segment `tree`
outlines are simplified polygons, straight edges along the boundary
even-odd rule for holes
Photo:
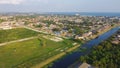
[[[56,28],[52,29],[52,31],[60,31],[60,29],[59,28]]]
[[[4,20],[2,19],[0,19],[0,23],[4,22]]]
[[[114,38],[112,37],[107,40],[103,42],[97,46],[93,47],[92,51],[90,52],[91,53],[85,56],[80,57],[81,61],[84,62],[84,60],[88,63],[96,67],[103,68],[119,68],[120,66],[119,67],[120,63],[119,60],[120,62],[120,57],[119,59],[120,55],[120,45],[119,47],[120,44],[116,45],[111,43],[111,38]]]
[[[46,45],[46,41],[41,38],[38,38],[38,39],[40,42],[40,46],[45,47]]]

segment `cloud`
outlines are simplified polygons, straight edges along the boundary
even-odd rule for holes
[[[19,4],[25,1],[26,0],[0,0],[0,4],[15,4],[13,5]]]
[[[48,3],[48,0],[0,0],[0,4],[12,4],[16,5],[19,4],[24,3],[28,4],[32,2],[33,3],[37,2],[38,3]]]
[[[29,3],[31,1],[32,2],[43,3],[48,3],[50,1],[48,0],[29,0]]]

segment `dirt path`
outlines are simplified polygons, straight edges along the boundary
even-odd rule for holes
[[[25,26],[21,26],[24,28],[37,32],[47,34],[49,33],[45,32],[35,29]]]
[[[104,33],[112,29],[113,28],[119,26],[117,25],[113,26],[107,28],[100,32],[96,35],[93,35],[92,37],[88,37],[91,39],[89,40],[96,38],[98,36],[99,36]]]
[[[70,52],[74,50],[79,47],[81,46],[79,45],[77,45],[75,46],[71,48],[70,48],[65,52],[60,53],[50,58],[49,58],[42,62],[32,67],[33,68],[41,68],[50,63],[60,58],[65,55],[66,55],[66,52]]]
[[[13,43],[18,42],[20,42],[32,39],[36,38],[38,37],[31,37],[27,38],[16,40],[8,42],[2,43],[1,42],[0,46],[2,46]]]

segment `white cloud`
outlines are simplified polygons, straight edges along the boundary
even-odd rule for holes
[[[50,1],[48,0],[28,0],[34,2],[44,3],[48,3]]]
[[[0,0],[0,4],[20,4],[21,3],[25,1],[23,0]]]

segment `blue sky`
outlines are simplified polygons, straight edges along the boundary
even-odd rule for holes
[[[120,12],[120,0],[0,0],[0,12]]]

